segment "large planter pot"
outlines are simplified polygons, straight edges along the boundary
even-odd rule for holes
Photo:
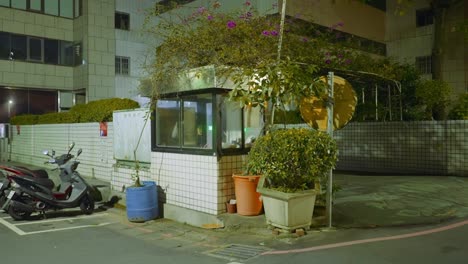
[[[143,222],[151,220],[157,218],[159,213],[158,208],[158,198],[156,184],[154,181],[142,181],[143,186],[139,187],[128,187],[126,190],[126,205],[127,217],[129,221],[134,222]]]
[[[309,229],[311,225],[316,196],[316,190],[308,190],[296,193],[285,193],[264,187],[265,178],[261,177],[257,190],[262,196],[265,213],[265,216],[267,223],[273,226],[290,231],[301,228]]]
[[[235,187],[235,192],[237,207],[237,213],[241,215],[248,216],[254,216],[260,214],[262,209],[262,202],[260,198],[260,194],[256,191],[260,176],[257,175],[253,176],[249,175],[249,176],[237,174],[233,174],[233,176]]]

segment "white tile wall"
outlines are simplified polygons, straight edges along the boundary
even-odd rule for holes
[[[60,124],[46,125],[20,126],[20,134],[17,134],[17,128],[13,126],[11,160],[15,161],[38,166],[53,166],[43,164],[48,158],[42,154],[42,150],[55,150],[57,155],[65,153],[69,144],[75,141],[75,147],[71,154],[75,154],[81,148],[83,151],[79,158],[81,162],[78,171],[83,175],[89,177],[93,176],[98,179],[110,182],[112,167],[115,162],[113,158],[113,124],[108,122],[108,137],[99,137],[99,123],[84,123],[80,124]]]

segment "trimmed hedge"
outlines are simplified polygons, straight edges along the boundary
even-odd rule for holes
[[[90,102],[87,104],[74,105],[69,112],[51,113],[40,115],[20,115],[11,118],[11,124],[16,125],[52,124],[65,123],[76,123],[99,122],[108,122],[112,121],[112,114],[114,110],[133,109],[138,108],[139,104],[131,99],[112,98],[108,99],[104,99]]]

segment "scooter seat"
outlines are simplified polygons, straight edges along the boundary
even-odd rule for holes
[[[47,171],[42,169],[38,169],[40,170],[31,170],[31,171],[34,175],[35,176],[39,178],[49,178],[48,175]]]
[[[51,190],[53,189],[55,185],[53,181],[47,178],[35,178],[34,181],[35,182]]]

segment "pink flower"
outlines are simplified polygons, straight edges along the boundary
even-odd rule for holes
[[[213,20],[213,16],[212,15],[208,15],[207,18],[209,21]]]
[[[270,34],[270,32],[266,30],[265,29],[262,33],[262,35],[267,36],[271,35]]]
[[[235,22],[231,20],[232,21],[228,21],[227,26],[227,27],[231,29],[236,27],[236,23]]]
[[[331,62],[330,58],[329,60],[328,58],[325,62],[326,64],[330,64]]]
[[[245,4],[246,6],[250,6],[251,4],[251,2],[250,1],[246,1]]]
[[[273,36],[277,36],[278,35],[278,31],[274,30],[273,30],[269,33]]]

